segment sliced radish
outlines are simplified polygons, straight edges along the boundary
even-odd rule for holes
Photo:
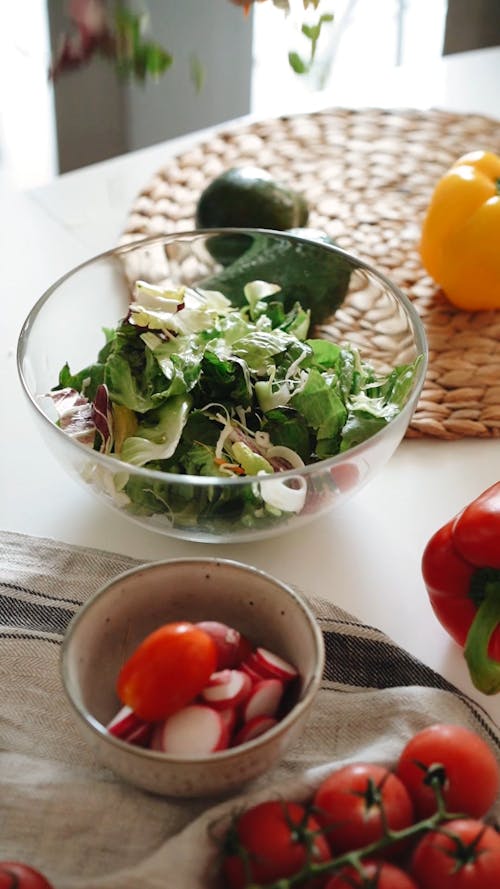
[[[212,638],[216,645],[217,651],[217,670],[221,670],[227,668],[233,668],[239,666],[243,658],[251,648],[250,644],[239,631],[221,622],[213,621],[202,621],[197,623],[197,626],[202,629]]]
[[[258,737],[266,732],[279,722],[276,718],[268,716],[256,716],[244,724],[236,734],[233,740],[233,746],[237,746]]]
[[[162,743],[163,723],[159,723],[154,726],[151,737],[149,743],[149,748],[154,751],[163,752]]]
[[[265,649],[259,648],[249,654],[241,666],[241,669],[245,669],[255,680],[260,678],[278,678],[283,681],[290,681],[297,673],[294,667],[281,659],[278,660],[289,669],[278,669],[271,659],[277,660],[277,656]],[[291,670],[295,671],[292,676]]]
[[[227,684],[230,680],[232,671],[228,668],[212,673],[207,684],[207,687],[222,685]]]
[[[200,704],[192,704],[183,708],[165,720],[161,727],[161,735],[156,740],[162,751],[169,754],[187,757],[205,756],[227,747],[229,742],[229,732],[227,723],[213,707]]]
[[[240,641],[238,650],[237,661],[236,666],[239,666],[253,650],[253,647],[249,640],[242,634],[240,634]]]
[[[272,678],[264,675],[263,671],[259,672],[255,666],[255,660],[253,655],[249,655],[240,665],[240,669],[249,675],[253,683],[260,681],[264,678]]]
[[[108,733],[122,740],[132,744],[143,746],[148,743],[152,730],[152,725],[136,715],[130,707],[124,706],[116,714],[106,727]]]
[[[131,707],[125,705],[119,710],[106,726],[108,732],[120,738],[122,730],[126,734],[128,730],[136,725],[139,718],[134,713]]]
[[[294,678],[298,675],[297,669],[292,665],[276,654],[262,647],[258,647],[254,653],[256,663],[270,675],[284,681],[288,681]]]
[[[237,720],[237,710],[231,707],[226,709],[218,711],[219,716],[227,727],[229,736],[231,736],[235,728]],[[229,747],[229,741],[228,744]]]
[[[254,685],[243,710],[243,720],[247,722],[257,716],[269,716],[274,717],[277,712],[284,690],[284,685],[280,680],[272,678],[270,679],[263,679]]]
[[[127,743],[143,747],[149,747],[154,725],[153,723],[148,723],[144,722],[142,725],[138,725],[137,728],[129,733],[126,738]]]
[[[248,675],[241,670],[232,669],[222,671],[223,676],[218,683],[212,681],[209,685],[205,687],[201,693],[201,697],[203,701],[216,709],[225,709],[229,707],[236,707],[243,703],[248,697],[252,689],[252,681]],[[216,674],[212,674],[212,680]]]

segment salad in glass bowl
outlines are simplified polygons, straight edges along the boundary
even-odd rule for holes
[[[133,242],[88,261],[55,283],[34,307],[20,334],[18,359],[21,381],[46,434],[65,466],[109,504],[144,525],[173,536],[209,542],[255,539],[292,528],[326,511],[363,485],[389,457],[404,435],[424,379],[426,360],[425,334],[412,304],[384,277],[316,234],[226,229],[181,233]]]

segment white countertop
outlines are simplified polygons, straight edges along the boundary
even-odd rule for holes
[[[134,197],[166,158],[207,135],[204,131],[62,176],[47,186],[27,194],[1,189],[0,253],[2,262],[3,293],[0,407],[2,437],[0,529],[116,551],[146,560],[211,553],[252,563],[299,587],[303,592],[328,598],[368,623],[379,627],[396,641],[477,701],[500,723],[500,696],[487,698],[472,687],[460,649],[449,639],[431,610],[421,576],[420,561],[425,542],[437,528],[500,477],[500,441],[488,440],[439,441],[435,440],[404,440],[386,467],[363,490],[336,511],[295,532],[260,543],[213,546],[177,541],[134,525],[102,505],[62,471],[38,434],[19,384],[15,362],[17,336],[25,316],[46,287],[75,264],[115,245]],[[490,75],[500,67],[500,50],[484,51],[486,88],[481,80],[477,106],[469,91],[460,109],[460,89],[448,103],[453,110],[476,111],[496,116],[496,85]],[[477,69],[477,53],[464,54],[459,83],[467,76],[467,56]],[[487,108],[483,100],[488,89],[490,98]]]

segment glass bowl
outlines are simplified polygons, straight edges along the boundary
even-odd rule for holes
[[[18,338],[18,374],[46,444],[67,471],[112,508],[138,524],[176,538],[205,542],[252,541],[302,526],[323,514],[363,487],[391,456],[405,434],[425,378],[428,353],[424,328],[412,303],[378,271],[330,243],[325,235],[302,229],[298,234],[239,228],[184,232],[129,242],[87,261],[57,280],[31,309]],[[300,328],[304,315],[294,309],[297,301],[311,314],[309,335],[338,344],[347,344],[336,394],[349,392],[349,414],[337,399],[306,388],[300,347],[297,360],[286,374],[275,370],[278,360],[263,349],[259,368],[265,392],[247,429],[247,405],[239,406],[241,386],[245,391],[248,353],[255,366],[255,347],[260,345],[259,320],[243,343],[235,334],[237,357],[226,365],[227,345],[200,353],[199,341],[207,321],[199,323],[191,360],[179,369],[173,354],[180,332],[166,334],[156,326],[166,305],[197,302],[199,289],[207,300],[215,291],[242,305],[249,299],[257,320],[263,303],[273,303],[273,332]],[[218,416],[219,425],[236,406],[231,433],[266,455],[277,445],[283,471],[270,472],[253,461],[245,469],[210,442],[211,461],[207,471],[208,442],[190,427],[190,443],[198,449],[196,459],[205,474],[188,469],[178,459],[175,425],[187,411],[183,398],[201,362],[210,364],[211,385],[218,374],[222,382],[216,398],[212,390],[197,391],[195,406]],[[135,426],[128,426],[131,413],[105,401],[81,410],[71,397],[57,406],[53,389],[83,387],[86,393],[102,379],[124,404],[133,389]],[[123,353],[116,346],[112,372],[102,378],[96,360],[107,361],[106,332],[120,328],[150,346],[146,365],[144,355],[132,352],[133,369],[123,371]],[[306,458],[295,459],[295,402],[278,395],[302,385],[302,408],[316,417],[314,431],[307,430]],[[150,420],[165,403],[156,393],[167,385],[166,399],[178,398],[173,432],[168,419],[159,440]],[[372,388],[357,392],[368,363]],[[146,439],[146,456],[154,460],[144,465],[144,449],[126,448]],[[130,440],[120,448],[121,458],[108,451],[114,442]],[[381,403],[386,402],[386,419],[376,417]],[[88,439],[89,409],[96,427]],[[329,370],[320,386],[334,386]],[[71,419],[74,435],[60,428]],[[166,347],[170,356],[161,365],[159,356]],[[138,295],[136,281],[147,282]],[[258,280],[267,285],[244,286]]]

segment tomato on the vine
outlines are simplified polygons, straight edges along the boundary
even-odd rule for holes
[[[0,864],[0,889],[54,889],[48,881],[39,871],[23,863],[15,861],[2,861]]]
[[[381,838],[384,832],[384,816],[389,829],[401,830],[411,825],[414,819],[413,806],[407,790],[400,780],[386,768],[377,764],[353,763],[343,767],[329,775],[317,789],[313,803],[316,816],[325,830],[333,851],[338,853],[360,848]]]
[[[235,821],[227,834],[223,870],[229,889],[243,889],[251,879],[260,885],[291,876],[301,870],[307,862],[323,862],[332,858],[328,842],[320,832],[319,823],[300,804],[277,800],[262,802],[245,811]],[[248,857],[248,875],[245,868],[243,855]]]
[[[395,772],[407,788],[414,804],[417,816],[422,819],[435,812],[437,807],[435,794],[426,777],[428,767],[434,764],[442,767],[441,772],[444,782],[442,789],[443,797],[448,811],[480,818],[492,807],[500,788],[500,769],[494,754],[483,739],[467,728],[458,725],[436,724],[424,729],[413,736],[401,752]]]
[[[442,825],[437,829],[424,835],[414,850],[411,865],[411,872],[421,889],[497,889],[500,885],[500,836],[494,828],[478,820],[470,819],[459,819]]]
[[[129,706],[138,716],[147,721],[158,721],[164,719],[192,701],[207,683],[210,676],[216,669],[217,653],[215,642],[206,632],[190,622],[172,622],[159,628],[146,637],[123,666],[119,674],[117,684],[117,694],[122,703]]]
[[[414,880],[400,868],[389,862],[383,861],[366,860],[362,862],[360,871],[351,865],[342,868],[338,873],[331,877],[325,885],[325,889],[363,889],[419,889]]]

